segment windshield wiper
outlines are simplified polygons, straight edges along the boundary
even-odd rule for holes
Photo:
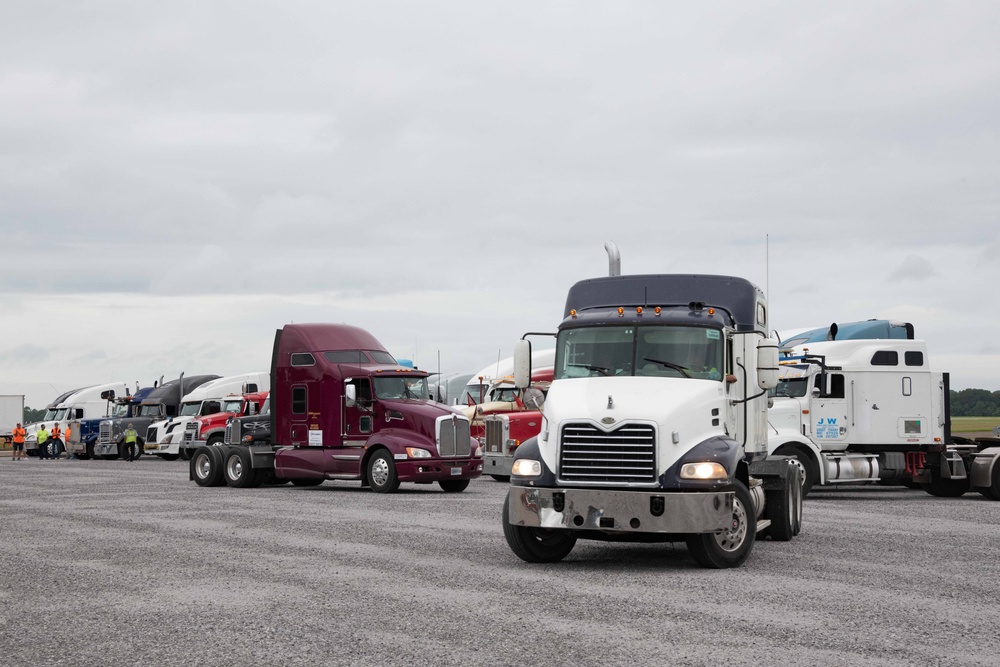
[[[652,358],[645,357],[643,360],[662,365],[662,366],[679,371],[684,377],[693,378],[689,373],[688,369],[677,364],[670,362]]]
[[[572,363],[567,366],[576,367],[581,367],[586,369],[590,371],[599,373],[603,376],[609,376],[609,369],[607,368],[593,365],[581,364],[572,364]]]

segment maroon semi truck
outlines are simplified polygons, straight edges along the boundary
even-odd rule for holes
[[[289,324],[276,332],[272,357],[270,405],[272,443],[205,446],[196,449],[190,465],[190,478],[201,486],[251,487],[266,483],[290,481],[297,486],[315,486],[326,480],[357,480],[379,493],[393,493],[401,482],[438,483],[445,492],[461,492],[483,472],[483,453],[478,443],[470,435],[470,421],[462,414],[431,399],[427,384],[428,373],[399,365],[377,339],[359,327],[336,324]]]

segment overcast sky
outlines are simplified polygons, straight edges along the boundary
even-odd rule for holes
[[[1000,2],[978,2],[448,2],[178,2],[13,0],[0,3],[0,216],[3,244],[0,280],[0,393],[25,393],[28,406],[40,407],[69,388],[120,380],[147,385],[162,375],[233,374],[268,369],[274,330],[289,322],[346,322],[370,330],[396,355],[443,373],[473,372],[511,351],[522,332],[555,330],[571,283],[607,273],[606,239],[621,249],[623,273],[711,273],[744,276],[769,291],[772,328],[781,331],[870,318],[909,320],[927,343],[933,367],[952,373],[952,387],[1000,390],[1000,74]]]

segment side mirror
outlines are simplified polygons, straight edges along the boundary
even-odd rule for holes
[[[530,386],[531,374],[531,342],[522,338],[515,343],[514,354],[514,380],[515,386],[519,389],[525,389]]]
[[[545,400],[545,395],[543,391],[536,387],[529,387],[524,391],[523,400],[524,407],[531,410],[542,410]]]
[[[357,402],[357,389],[356,385],[352,384],[347,384],[345,387],[345,395],[346,403],[347,407],[354,407]]]
[[[779,364],[778,363],[778,344],[775,339],[765,338],[758,342],[757,349],[757,378],[758,386],[762,389],[772,389],[776,387],[778,383]]]

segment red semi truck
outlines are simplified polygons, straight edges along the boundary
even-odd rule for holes
[[[289,324],[276,332],[272,357],[270,405],[272,443],[206,446],[196,449],[190,465],[190,478],[201,486],[252,487],[262,483],[290,481],[297,486],[315,486],[327,480],[357,480],[379,493],[393,493],[401,482],[438,483],[445,492],[461,492],[483,472],[482,448],[471,436],[469,419],[456,411],[430,399],[426,372],[401,366],[376,338],[359,327],[335,324]]]
[[[264,402],[267,398],[269,391],[230,395],[218,402],[218,412],[196,417],[185,424],[182,447],[192,450],[201,445],[209,444],[213,445],[221,443],[224,439],[227,425],[233,417],[253,415],[259,413]]]

